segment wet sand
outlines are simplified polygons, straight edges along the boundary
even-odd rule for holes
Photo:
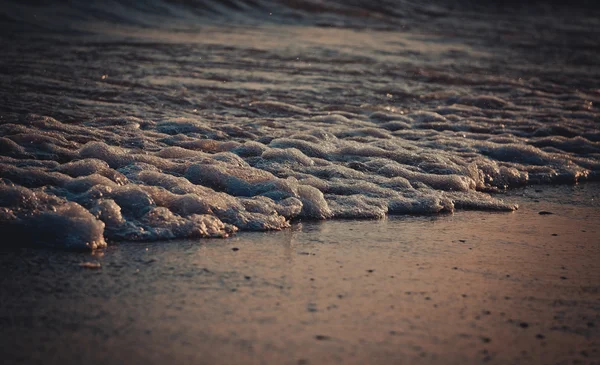
[[[454,214],[358,221],[296,222],[291,229],[272,233],[241,233],[230,239],[117,244],[94,254],[33,250],[3,252],[0,256],[0,331],[3,364],[135,364],[461,364],[480,363],[503,364],[549,364],[600,363],[600,184],[590,183],[573,186],[544,186],[515,190],[502,198],[521,205],[514,213],[458,212]],[[84,262],[100,263],[100,269],[80,267]]]

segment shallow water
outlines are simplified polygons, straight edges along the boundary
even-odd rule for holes
[[[519,202],[503,202],[497,192],[530,184],[567,183],[598,179],[600,169],[599,92],[600,78],[599,19],[595,8],[553,8],[544,4],[498,9],[492,4],[474,6],[468,2],[421,5],[407,1],[381,2],[378,6],[306,1],[183,2],[147,1],[135,6],[115,1],[108,5],[59,2],[49,5],[21,2],[2,8],[0,75],[0,231],[18,238],[4,244],[90,249],[103,247],[110,241],[213,237],[227,237],[239,230],[281,230],[294,221],[337,218],[381,218],[390,215],[450,213],[459,210],[513,211]]]

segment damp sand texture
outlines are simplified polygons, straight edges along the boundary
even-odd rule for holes
[[[453,215],[390,218],[378,220],[307,222],[276,233],[243,232],[228,240],[207,239],[149,243],[129,242],[111,246],[100,254],[31,249],[0,254],[0,333],[3,361],[8,364],[114,364],[129,363],[162,364],[522,364],[596,364],[600,359],[600,296],[599,185],[587,184],[575,187],[544,187],[543,193],[528,188],[506,199],[521,202],[521,208],[515,213],[458,212]],[[79,266],[85,262],[97,264],[102,268]],[[554,214],[539,215],[540,210]]]

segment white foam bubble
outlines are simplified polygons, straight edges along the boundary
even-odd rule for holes
[[[362,27],[360,32],[339,27],[290,27],[280,24],[283,34],[273,32],[276,27],[254,27],[251,32],[224,32],[217,26],[205,37],[191,37],[202,32],[152,32],[96,34],[93,43],[87,37],[60,40],[60,47],[42,47],[34,37],[24,44],[37,52],[21,53],[20,47],[4,47],[2,60],[27,64],[28,74],[19,78],[2,73],[0,81],[9,86],[0,92],[3,113],[0,117],[0,228],[18,233],[26,243],[86,249],[103,247],[106,240],[150,240],[229,236],[237,230],[275,230],[287,228],[293,219],[381,218],[389,214],[443,214],[465,209],[512,211],[516,206],[503,202],[497,191],[529,184],[570,183],[600,178],[599,96],[593,73],[596,62],[580,63],[568,51],[564,63],[534,64],[535,53],[519,51],[525,31],[500,44],[484,34],[495,34],[484,21],[476,23],[488,33],[472,30],[468,37],[437,37],[445,32],[410,33],[410,29],[377,31]],[[566,46],[580,40],[556,24],[544,29]],[[94,61],[82,67],[81,58],[72,55],[94,55]],[[510,55],[498,73],[497,54]],[[39,225],[44,231],[34,238],[29,232]],[[433,26],[433,22],[414,21],[415,26]],[[110,76],[98,70],[98,65],[112,69]],[[540,33],[525,23],[524,27],[539,37]],[[22,112],[53,114],[55,118]],[[556,46],[556,58],[565,51]],[[594,37],[580,37],[591,43]],[[61,232],[50,232],[51,225]]]

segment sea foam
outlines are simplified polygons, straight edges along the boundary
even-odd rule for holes
[[[71,127],[49,117],[29,115],[26,123],[3,123],[5,132],[0,168],[2,182],[0,186],[1,226],[21,238],[15,244],[29,244],[78,249],[104,248],[107,240],[155,240],[202,237],[226,237],[238,230],[276,230],[287,228],[292,219],[381,218],[388,214],[433,214],[463,209],[512,211],[517,208],[483,192],[536,182],[578,181],[589,175],[590,169],[577,164],[572,157],[587,161],[580,153],[595,153],[595,142],[587,141],[576,148],[563,137],[541,137],[535,145],[515,143],[515,139],[459,139],[463,154],[440,148],[436,139],[412,140],[390,135],[377,127],[380,120],[394,117],[367,118],[370,128],[346,129],[345,118],[335,118],[328,129],[318,128],[299,134],[291,127],[287,136],[273,138],[266,144],[254,141],[183,137],[188,133],[213,130],[209,123],[197,121],[146,122],[144,129],[121,119],[91,121]],[[148,150],[126,147],[117,141],[91,140],[98,130],[108,125],[114,130],[126,130],[139,140],[157,147]],[[412,131],[419,132],[425,122],[452,123],[435,112],[413,114],[400,118],[406,125],[412,120]],[[567,149],[568,155],[538,149],[549,146]],[[279,114],[296,110],[278,105],[269,107]],[[61,154],[48,155],[52,144],[65,149]],[[48,137],[46,132],[61,129],[60,138]],[[597,174],[597,164],[588,163]],[[183,138],[170,139],[173,134]]]
[[[526,13],[503,14],[483,11],[479,22],[461,21],[472,10],[460,7],[434,16],[418,2],[396,1],[361,7],[335,0],[316,14],[268,0],[258,2],[276,10],[272,17],[253,1],[240,1],[255,13],[240,13],[235,6],[216,6],[213,0],[179,3],[157,0],[161,14],[119,0],[120,7],[99,13],[83,3],[75,10],[65,1],[54,7],[25,3],[0,9],[0,29],[32,28],[26,33],[12,31],[1,36],[0,87],[0,231],[8,234],[2,245],[29,245],[91,250],[104,247],[107,241],[144,240],[230,236],[239,230],[278,230],[287,228],[293,220],[381,218],[391,214],[445,214],[464,209],[513,212],[517,205],[501,200],[503,190],[534,184],[573,183],[600,178],[599,90],[596,18],[548,14],[543,29]],[[239,27],[217,17],[237,16],[247,24]],[[519,24],[519,33],[506,31],[511,24]],[[53,33],[48,28],[65,23]],[[36,20],[23,14],[40,14]],[[171,14],[190,14],[185,19]]]

